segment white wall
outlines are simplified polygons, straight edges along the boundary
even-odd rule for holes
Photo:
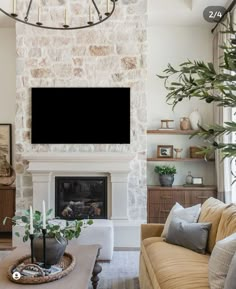
[[[211,123],[213,118],[213,110],[212,105],[207,105],[202,101],[193,100],[189,101],[185,100],[175,108],[174,113],[171,106],[166,103],[166,96],[167,92],[164,86],[163,80],[159,79],[155,74],[161,74],[169,62],[174,66],[178,67],[178,64],[188,59],[208,61],[212,61],[212,35],[208,27],[196,27],[188,26],[176,27],[171,25],[169,26],[148,27],[148,67],[147,90],[147,105],[148,129],[155,129],[160,128],[160,119],[175,119],[176,128],[179,128],[179,123],[180,117],[187,116],[197,107],[202,116],[203,123]],[[214,184],[214,163],[211,164],[178,162],[169,164],[175,164],[178,172],[175,178],[175,185],[184,184],[186,175],[189,169],[194,176],[203,176],[205,184]],[[174,145],[174,147],[183,148],[182,156],[188,155],[188,149],[190,145],[196,145],[197,139],[193,139],[189,143],[188,136],[158,135],[148,135],[148,157],[152,157],[156,156],[157,145],[164,144]],[[147,184],[157,184],[157,177],[153,170],[154,166],[158,163],[148,163],[148,171]]]
[[[15,29],[11,28],[0,28],[0,40],[1,38],[0,45],[0,123],[12,123],[13,148],[12,149],[14,154],[14,145],[15,141],[14,134],[15,110],[16,99],[15,95],[16,95],[16,52],[16,44]]]

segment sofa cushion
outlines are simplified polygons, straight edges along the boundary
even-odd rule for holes
[[[212,223],[211,227],[208,240],[207,251],[211,253],[215,244],[217,231],[221,216],[224,209],[227,205],[220,201],[212,197],[211,197],[205,201],[202,206],[201,211],[198,222],[203,223]]]
[[[236,253],[235,253],[230,264],[229,271],[228,270],[227,276],[225,280],[224,289],[235,289],[236,287],[236,273],[235,275],[236,269]]]
[[[179,246],[172,245],[165,242],[155,242],[146,247],[142,252],[143,257],[145,261],[148,273],[152,283],[153,288],[159,288],[158,286],[163,289],[209,289],[208,280],[208,265],[209,255],[203,255]]]
[[[213,289],[222,289],[224,286],[225,279],[227,275],[229,268],[231,262],[233,257],[236,250],[236,233],[234,233],[226,238],[217,242],[212,252],[209,262],[209,278],[210,288]]]
[[[167,242],[173,244],[179,245],[199,253],[205,254],[207,244],[208,236],[209,231],[211,226],[211,223],[189,223],[183,220],[178,218],[174,218],[171,222],[169,228],[166,239]]]
[[[172,208],[168,216],[165,224],[164,229],[161,235],[162,238],[166,238],[168,231],[170,223],[172,219],[177,217],[182,219],[190,223],[197,222],[200,212],[201,208],[201,204],[195,205],[191,207],[185,208],[178,203],[176,201],[176,203]]]
[[[177,202],[176,203],[172,208],[169,213],[165,223],[164,226],[163,232],[162,232],[161,236],[162,238],[166,238],[166,236],[168,232],[169,226],[172,219],[173,214],[174,210],[182,208],[181,209],[184,207],[182,206]]]
[[[223,239],[232,234],[236,232],[236,204],[230,204],[224,209],[220,220],[216,237],[216,241],[222,240]]]
[[[164,240],[163,239],[162,237],[152,237],[144,239],[142,243],[145,247],[151,244],[156,242],[160,242]]]

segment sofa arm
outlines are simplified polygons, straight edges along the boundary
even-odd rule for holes
[[[149,223],[151,224],[141,224],[141,241],[147,238],[152,237],[160,237],[162,232],[164,228],[164,224],[156,224]]]

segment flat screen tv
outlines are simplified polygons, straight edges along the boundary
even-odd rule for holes
[[[31,144],[130,144],[130,88],[126,87],[119,87],[67,88],[52,88],[44,87],[36,88],[32,88],[32,112]]]

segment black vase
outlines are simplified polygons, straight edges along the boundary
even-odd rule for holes
[[[64,254],[67,244],[68,243],[66,239],[61,237],[60,239],[52,238],[46,238],[46,261],[45,263],[48,265],[53,265],[58,263]],[[39,237],[41,238],[38,238],[34,239],[34,255],[37,262],[44,262],[43,256],[43,238]]]
[[[163,174],[165,175],[159,175],[159,177],[160,185],[166,187],[172,187],[172,185],[174,181],[174,175],[172,174],[173,175],[169,175]]]

